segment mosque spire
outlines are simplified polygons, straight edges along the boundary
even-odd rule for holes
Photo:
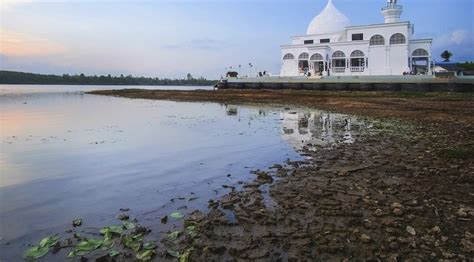
[[[382,14],[384,17],[385,23],[392,23],[399,22],[403,10],[401,5],[397,5],[397,0],[387,0],[387,4],[386,7],[382,8]]]

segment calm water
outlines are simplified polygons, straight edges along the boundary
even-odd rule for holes
[[[12,261],[17,260],[27,244],[34,242],[46,235],[63,232],[75,218],[83,218],[85,227],[101,227],[113,222],[120,208],[131,208],[130,215],[152,225],[162,216],[185,204],[190,212],[195,208],[205,209],[208,200],[227,192],[221,184],[236,185],[239,180],[248,180],[252,178],[249,172],[256,169],[264,169],[275,163],[283,163],[287,158],[297,159],[301,158],[296,151],[306,144],[321,145],[338,142],[349,143],[357,139],[356,132],[366,126],[353,117],[310,110],[273,107],[257,107],[224,105],[213,103],[184,103],[107,97],[84,94],[84,90],[111,89],[118,87],[76,86],[16,86],[2,85],[0,92],[0,260]],[[194,202],[186,201],[191,197],[198,197]]]

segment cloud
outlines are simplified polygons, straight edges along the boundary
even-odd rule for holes
[[[456,30],[452,32],[434,38],[433,47],[434,52],[441,54],[442,51],[447,50],[451,51],[454,54],[453,59],[454,60],[462,61],[474,59],[474,33],[470,31],[466,30]]]
[[[29,57],[46,56],[62,54],[68,50],[60,44],[50,40],[37,37],[25,34],[18,33],[5,31],[0,30],[0,53],[6,56],[13,57]]]
[[[454,30],[456,31],[436,37],[434,41],[434,45],[435,47],[439,47],[443,46],[446,47],[454,45],[461,45],[469,42],[473,42],[473,37],[474,37],[473,33],[466,30]]]

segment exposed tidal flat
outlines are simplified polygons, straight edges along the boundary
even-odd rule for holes
[[[342,93],[283,91],[170,91],[142,90],[102,91],[89,93],[65,91],[22,93],[12,91],[10,86],[10,93],[0,97],[2,114],[2,162],[1,209],[1,259],[9,261],[21,260],[21,254],[46,236],[57,236],[58,240],[47,238],[44,261],[62,261],[72,252],[73,259],[131,260],[153,258],[157,261],[168,260],[195,261],[240,259],[249,260],[365,259],[399,259],[418,258],[424,260],[434,258],[470,259],[473,251],[473,155],[472,130],[474,105],[472,94],[373,93]],[[81,218],[80,225],[73,226],[73,220]]]

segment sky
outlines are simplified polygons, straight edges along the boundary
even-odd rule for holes
[[[248,64],[252,63],[257,70],[264,70],[278,74],[280,67],[280,45],[290,44],[290,36],[305,34],[308,24],[326,5],[327,0],[0,0],[0,69],[49,74],[103,74],[157,77],[184,78],[188,72],[195,77],[218,78],[230,67],[236,68],[242,64],[242,73],[248,71]],[[415,38],[433,38],[433,54],[439,54],[447,48],[454,54],[453,61],[474,61],[474,0],[399,0],[405,9],[401,19],[415,24]],[[353,25],[383,23],[380,8],[385,5],[386,0],[334,0],[335,6],[348,17]],[[436,61],[442,59],[435,56]]]

